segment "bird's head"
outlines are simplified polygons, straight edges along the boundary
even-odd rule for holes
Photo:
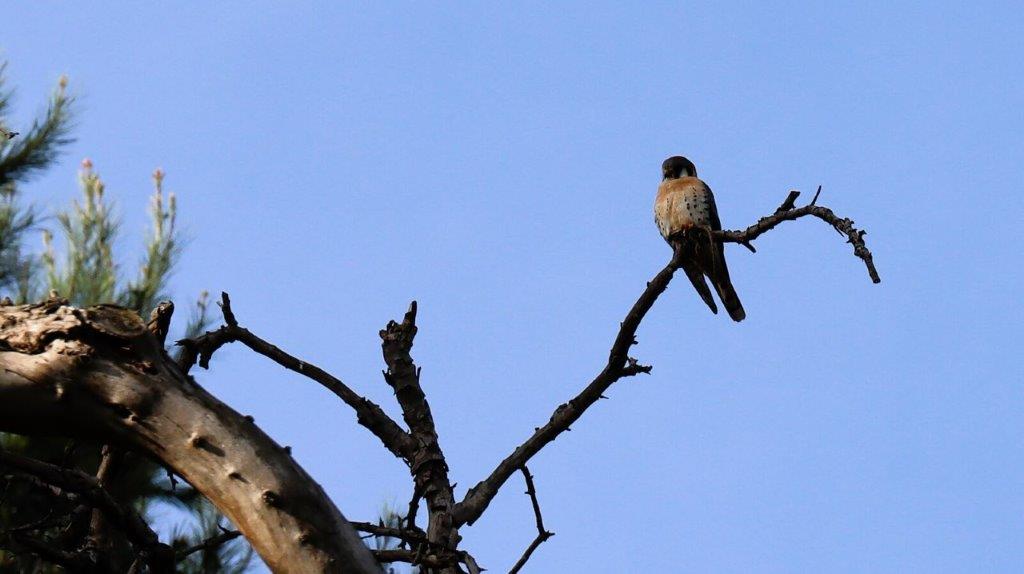
[[[677,179],[683,177],[696,177],[697,175],[695,166],[691,161],[684,157],[680,156],[672,156],[664,161],[662,166],[663,180]]]

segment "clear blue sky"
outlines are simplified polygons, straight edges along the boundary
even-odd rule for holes
[[[651,206],[665,156],[687,154],[714,190],[725,227],[743,227],[777,207],[789,189],[824,187],[821,202],[865,227],[884,283],[874,286],[843,240],[818,221],[790,223],[758,241],[758,255],[730,245],[727,259],[749,318],[740,325],[709,313],[686,282],[675,282],[640,329],[637,357],[655,366],[652,376],[622,381],[572,429],[531,462],[551,539],[533,557],[532,572],[1012,572],[1024,564],[1024,393],[1020,361],[1024,15],[1015,3],[885,3],[737,5],[515,3],[469,5],[291,3],[110,3],[100,6],[22,1],[5,6],[2,40],[21,122],[30,118],[62,72],[80,97],[79,139],[60,166],[24,189],[39,206],[62,206],[77,194],[74,177],[81,157],[91,157],[124,215],[126,272],[138,259],[152,168],[163,166],[193,240],[172,287],[179,304],[203,289],[229,291],[244,325],[330,371],[398,416],[383,377],[377,331],[415,298],[420,302],[420,330],[415,351],[460,497],[600,369],[621,317],[670,254],[653,226]],[[240,348],[230,348],[199,381],[293,450],[350,519],[373,519],[383,501],[407,502],[409,475],[331,394]],[[535,534],[530,504],[515,476],[478,524],[464,530],[464,545],[492,572],[506,571]]]

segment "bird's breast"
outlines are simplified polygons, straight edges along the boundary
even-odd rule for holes
[[[705,226],[710,225],[710,196],[706,186],[697,178],[688,177],[663,182],[659,187],[655,203],[655,220],[663,237],[667,238],[681,230],[697,226]]]

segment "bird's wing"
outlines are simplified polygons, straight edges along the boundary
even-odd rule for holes
[[[722,228],[713,193],[708,185],[702,181],[703,186],[706,193],[707,198],[710,226],[712,230],[721,230]]]
[[[724,254],[724,244],[720,241],[715,241],[708,235],[705,245],[708,251],[708,257],[703,259],[705,270],[730,316],[734,321],[742,321],[745,317],[745,312],[732,284]],[[707,197],[709,226],[711,230],[721,230],[722,228],[714,197],[709,187],[704,184]]]

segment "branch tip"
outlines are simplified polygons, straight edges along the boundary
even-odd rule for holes
[[[813,206],[815,205],[822,190],[822,185],[819,185],[815,194],[812,200],[809,205]]]
[[[221,302],[219,302],[226,324],[231,327],[238,327],[238,322],[231,308],[231,304],[229,296],[227,292],[221,292]]]

